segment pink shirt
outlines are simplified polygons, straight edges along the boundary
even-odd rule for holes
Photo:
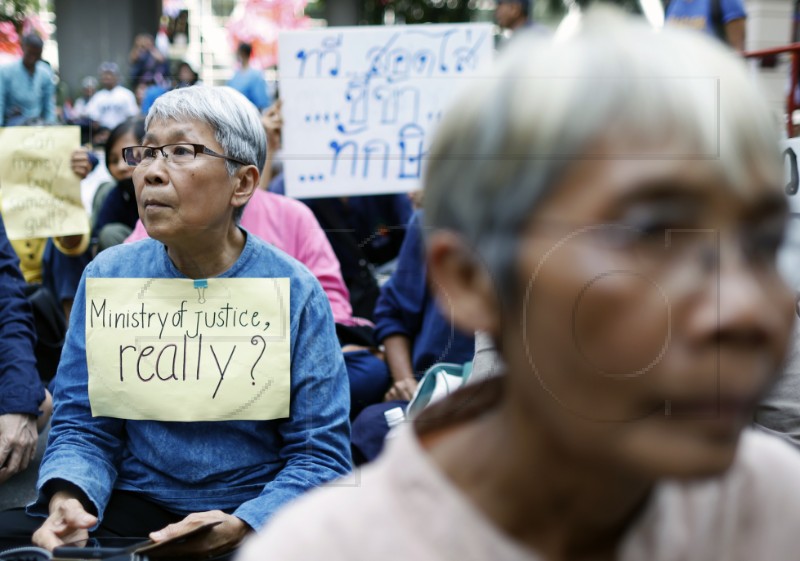
[[[310,209],[298,201],[284,196],[257,189],[245,208],[241,220],[242,227],[303,263],[318,279],[328,298],[335,322],[343,324],[368,323],[354,320],[348,292],[341,273],[340,265],[326,236]],[[128,243],[149,237],[140,219],[133,232],[125,241]]]
[[[546,561],[545,557],[527,548],[496,526],[443,472],[420,443],[410,423],[399,427],[379,458],[348,479],[333,482],[306,493],[271,519],[260,533],[249,539],[235,561],[373,561],[377,559],[384,561]],[[688,481],[665,480],[656,486],[646,507],[624,537],[617,553],[618,561],[783,561],[798,558],[797,522],[800,518],[800,454],[783,441],[756,431],[744,431],[735,461],[727,472],[717,477]]]

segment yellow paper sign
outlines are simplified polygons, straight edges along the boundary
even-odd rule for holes
[[[186,279],[130,279],[88,278],[86,282],[86,352],[89,376],[88,389],[92,415],[138,420],[179,421],[267,420],[289,417],[290,409],[290,284],[287,278],[210,279],[202,281]]]
[[[0,187],[2,191],[2,213],[8,237],[13,240],[20,239],[85,234],[89,232],[89,220],[81,201],[79,179],[72,171],[70,165],[71,154],[80,144],[80,128],[76,126],[54,126],[50,127],[0,127]]]

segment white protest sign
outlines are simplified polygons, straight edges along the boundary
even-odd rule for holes
[[[485,77],[493,52],[492,30],[490,24],[462,24],[343,28],[284,32],[279,36],[280,76],[283,119],[283,139],[284,174],[287,195],[302,198],[405,192],[419,189],[425,155],[429,149],[433,130],[454,95]]]
[[[270,279],[250,278],[195,281],[187,279],[140,279],[88,278],[86,282],[86,352],[89,377],[89,399],[93,415],[127,419],[169,421],[266,420],[289,417],[290,409],[290,284],[287,278]]]

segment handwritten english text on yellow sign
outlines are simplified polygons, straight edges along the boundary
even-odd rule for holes
[[[193,280],[187,279],[130,279],[88,278],[86,282],[86,352],[89,375],[89,398],[93,415],[138,420],[179,421],[268,420],[288,417],[290,402],[290,286],[287,278],[264,279],[258,278]]]
[[[89,220],[81,201],[79,179],[70,168],[71,153],[80,145],[80,129],[76,126],[52,126],[48,127],[0,127],[0,187],[2,191],[2,212],[9,239],[41,238],[89,233]]]

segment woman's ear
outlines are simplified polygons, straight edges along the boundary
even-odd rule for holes
[[[486,268],[478,259],[476,254],[454,232],[443,230],[430,232],[427,239],[427,263],[431,289],[444,316],[462,331],[469,333],[480,330],[495,335],[499,332],[500,314],[494,284]]]
[[[240,207],[245,205],[252,196],[259,183],[259,172],[255,165],[248,165],[240,168],[235,176],[236,183],[232,194],[231,203],[233,207]]]

